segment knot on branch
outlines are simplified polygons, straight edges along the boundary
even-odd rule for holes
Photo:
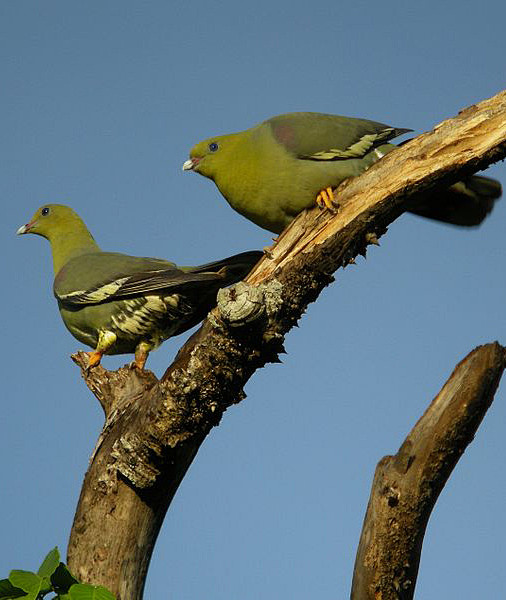
[[[239,327],[257,320],[265,314],[264,296],[261,288],[250,285],[244,282],[239,282],[231,287],[220,289],[217,296],[217,304],[221,319],[228,325],[232,327]]]
[[[282,284],[275,279],[268,283],[254,286],[245,282],[240,282],[227,288],[220,289],[217,296],[217,305],[220,317],[222,321],[231,327],[240,327],[263,318],[264,316],[271,317],[277,313],[282,304]],[[214,325],[218,325],[215,321]]]

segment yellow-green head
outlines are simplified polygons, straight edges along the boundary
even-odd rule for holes
[[[99,248],[93,237],[80,217],[68,206],[57,204],[46,204],[38,209],[27,224],[23,225],[17,230],[17,234],[23,234],[32,233],[48,239],[52,248],[54,272],[55,276],[62,266],[71,258],[80,254],[98,251]]]

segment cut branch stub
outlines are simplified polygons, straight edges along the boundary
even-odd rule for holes
[[[239,327],[256,320],[262,317],[265,312],[264,294],[261,286],[252,286],[243,282],[239,282],[231,287],[220,289],[217,296],[217,306],[222,320],[231,327]],[[212,312],[210,318],[215,317]]]

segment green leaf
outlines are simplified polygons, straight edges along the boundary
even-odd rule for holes
[[[22,597],[26,597],[26,592],[20,588],[16,587],[7,579],[2,579],[0,582],[0,600],[9,600]]]
[[[95,586],[88,584],[74,584],[69,591],[69,596],[71,600],[115,600],[115,596],[108,590],[104,587],[100,586]]]
[[[58,566],[51,576],[51,582],[56,592],[66,594],[71,586],[79,582],[71,573],[68,569],[64,563],[60,562]]]
[[[43,562],[39,568],[37,574],[41,577],[50,577],[56,570],[60,563],[60,556],[57,546],[48,553]]]
[[[36,600],[43,584],[43,578],[32,572],[21,570],[12,570],[9,575],[9,580],[11,584],[22,589],[26,592],[25,600]]]

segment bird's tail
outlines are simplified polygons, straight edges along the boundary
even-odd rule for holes
[[[225,281],[225,285],[229,285],[235,282],[242,280],[259,260],[263,256],[263,252],[259,251],[249,251],[238,254],[216,261],[204,264],[197,267],[178,267],[182,270],[189,271],[196,273],[222,272]]]
[[[479,225],[492,210],[495,202],[502,195],[502,187],[499,181],[483,176],[474,175],[456,183],[448,188],[434,192],[420,200],[417,199],[415,204],[407,208],[410,212],[428,218],[460,226],[470,227]]]

